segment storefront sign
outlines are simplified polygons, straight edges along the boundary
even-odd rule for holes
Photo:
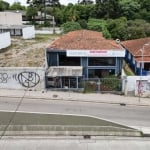
[[[67,56],[70,57],[125,57],[125,50],[67,50]]]

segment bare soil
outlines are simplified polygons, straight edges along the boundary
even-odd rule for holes
[[[45,53],[46,47],[47,47],[59,36],[51,35],[36,35],[36,37],[35,39],[27,40],[22,39],[19,37],[13,37],[11,40],[11,46],[5,49],[0,50],[0,67],[41,67],[44,65],[45,57]]]

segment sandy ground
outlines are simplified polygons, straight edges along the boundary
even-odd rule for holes
[[[28,40],[24,40],[19,37],[12,38],[12,45],[8,48],[1,50],[0,51],[0,67],[25,67],[23,66],[30,67],[39,67],[43,66],[44,61],[45,57],[45,50],[57,37],[58,36],[46,35],[36,35],[36,38],[34,39]]]

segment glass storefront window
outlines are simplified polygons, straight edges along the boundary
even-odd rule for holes
[[[99,58],[95,57],[97,58],[91,57],[93,58],[89,58],[89,64],[88,62],[89,66],[115,66],[115,62],[116,58],[114,57],[101,57],[103,58],[97,57]]]

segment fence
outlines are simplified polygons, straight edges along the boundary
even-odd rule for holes
[[[87,92],[94,92],[105,93],[109,92],[114,93],[123,91],[122,90],[122,80],[117,78],[90,78],[88,79],[84,79],[84,91]]]

